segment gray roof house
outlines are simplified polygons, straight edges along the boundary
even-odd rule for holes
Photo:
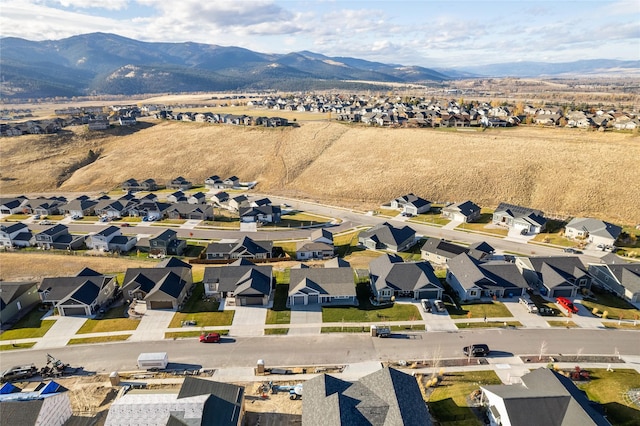
[[[24,213],[25,207],[29,200],[26,197],[22,196],[21,197],[11,198],[0,198],[0,214],[11,214]]]
[[[205,268],[203,281],[204,285],[205,294],[216,299],[226,298],[227,303],[241,306],[250,305],[264,305],[268,304],[269,299],[273,285],[272,266],[257,265],[246,259],[239,259],[229,265],[217,267],[209,267]]]
[[[438,299],[442,297],[443,289],[430,263],[424,261],[416,262],[404,262],[400,256],[393,254],[385,254],[369,262],[371,286],[374,297],[377,301],[383,303],[392,301],[396,297],[411,297],[415,299]]]
[[[559,373],[547,368],[539,368],[521,377],[522,383],[509,385],[481,385],[482,399],[487,408],[487,414],[492,425],[532,426],[543,425],[571,426],[575,425],[594,426],[610,426],[609,421],[603,416],[602,411],[597,404],[589,400],[585,393],[576,386],[571,379],[566,377]]]
[[[575,297],[579,289],[584,288],[590,288],[591,282],[591,278],[585,267],[577,256],[557,256],[555,257],[517,257],[515,264],[520,270],[527,281],[532,287],[539,289],[542,294],[551,297]]]
[[[593,284],[613,292],[628,301],[634,303],[640,302],[640,263],[619,263],[590,264],[587,269],[593,280]]]
[[[190,377],[186,377],[179,389],[153,390],[131,390],[113,402],[109,409],[105,422],[105,426],[144,425],[148,424],[174,426],[242,426],[244,416],[244,387],[228,383],[217,382],[212,380]]]
[[[26,247],[30,246],[33,239],[33,236],[27,225],[20,222],[16,222],[8,225],[9,226],[0,225],[0,247],[7,247],[7,248],[15,246],[20,247]]]
[[[5,324],[11,320],[16,320],[20,318],[30,311],[33,306],[37,304],[40,300],[39,294],[37,290],[38,285],[34,282],[10,282],[0,281],[0,323]]]
[[[596,245],[609,246],[613,246],[615,242],[622,232],[622,228],[613,224],[596,219],[588,218],[574,218],[566,225],[564,235],[568,238],[582,240]]]
[[[453,258],[462,253],[466,253],[477,259],[482,259],[494,253],[494,248],[485,242],[475,243],[467,247],[452,243],[445,240],[431,237],[427,239],[421,248],[421,257],[424,259],[436,264],[445,264],[448,260]]]
[[[310,236],[310,240],[313,242],[331,244],[333,247],[334,241],[333,233],[328,229],[324,228],[320,228],[313,231]]]
[[[76,315],[87,316],[95,314],[100,307],[108,304],[112,301],[116,294],[118,286],[115,276],[104,275],[88,268],[85,268],[74,277],[66,277],[44,278],[38,288],[41,301],[56,308],[61,316],[69,316]]]
[[[210,205],[202,204],[180,203],[173,204],[166,212],[167,217],[174,219],[210,220],[213,220],[214,214],[213,207]]]
[[[442,216],[449,218],[453,221],[466,222],[473,222],[480,218],[481,208],[477,205],[471,201],[468,200],[463,202],[458,203],[450,204],[444,207],[441,212]]]
[[[124,214],[126,209],[124,201],[109,199],[103,199],[98,201],[94,207],[94,211],[97,216],[102,216],[107,217],[112,219],[117,218],[121,218]]]
[[[353,426],[385,426],[389,425],[418,426],[431,426],[431,418],[415,378],[408,374],[392,368],[385,367],[375,372],[367,375],[354,382],[346,381],[327,374],[319,375],[304,383],[304,394],[302,410],[302,426],[344,425]]]
[[[116,226],[111,225],[95,233],[89,235],[86,240],[86,244],[88,248],[96,250],[109,251],[109,244],[112,239],[117,236],[121,236],[121,228]]]
[[[465,253],[463,253],[448,261],[446,281],[454,290],[462,300],[477,300],[483,297],[520,297],[529,286],[516,265],[510,262],[496,261],[482,262]]]
[[[307,305],[332,303],[342,305],[357,305],[356,293],[353,270],[349,267],[330,267],[326,266],[323,268],[295,268],[290,270],[290,281],[288,297],[288,302],[289,306]]]
[[[87,199],[75,199],[60,207],[60,210],[64,213],[62,214],[67,214],[73,217],[79,217],[90,216],[95,213],[95,207],[99,202]]]
[[[386,250],[393,252],[399,252],[408,249],[413,245],[415,238],[415,232],[410,226],[404,226],[401,228],[397,228],[385,221],[384,223],[377,225],[370,229],[362,232],[358,235],[358,243],[368,249],[375,250],[379,249]]]
[[[334,246],[323,242],[315,242],[303,241],[296,244],[296,260],[322,260],[332,258],[334,255]]]
[[[546,220],[543,216],[543,212],[530,208],[504,203],[500,203],[493,214],[492,223],[512,229],[518,232],[523,232],[528,234],[532,233],[536,234],[542,232],[546,225]]]
[[[254,259],[267,259],[273,256],[273,241],[255,241],[249,237],[244,237],[243,239],[230,242],[224,242],[210,243],[207,247],[205,252],[207,260],[221,260],[245,258]]]
[[[431,202],[415,195],[411,193],[405,195],[392,200],[390,204],[392,209],[398,209],[406,213],[416,215],[427,212],[431,209]]]
[[[60,224],[58,224],[46,229],[35,235],[36,245],[44,249],[56,249],[69,250],[78,249],[84,245],[85,237],[81,235],[79,236],[71,235],[67,226]]]
[[[280,206],[266,205],[258,206],[239,207],[239,213],[240,221],[246,223],[251,223],[255,222],[264,223],[279,223],[281,220],[281,210]]]
[[[128,268],[123,281],[122,290],[125,299],[144,301],[149,309],[168,309],[177,310],[183,304],[192,285],[193,281],[191,265],[174,258],[167,258],[152,268]]]

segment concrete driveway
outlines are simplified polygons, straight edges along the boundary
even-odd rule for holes
[[[43,338],[34,345],[35,349],[57,348],[65,346],[71,338],[84,337],[81,335],[76,336],[76,332],[80,329],[87,319],[87,317],[63,316],[48,316],[42,319],[46,321],[54,320],[56,321]]]
[[[322,309],[320,305],[316,304],[311,305],[291,306],[291,324],[308,324],[311,326],[299,327],[294,327],[290,328],[288,334],[291,335],[297,335],[320,334],[322,325]]]
[[[268,308],[264,306],[229,306],[224,310],[231,309],[235,310],[233,321],[229,331],[229,334],[236,337],[243,337],[262,336],[264,333],[264,327]]]
[[[129,341],[151,341],[164,339],[164,334],[176,312],[169,310],[159,310],[147,309],[144,314],[137,328],[129,339]],[[126,334],[124,331],[122,334]]]

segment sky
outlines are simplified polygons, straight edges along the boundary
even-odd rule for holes
[[[465,1],[449,0],[385,0],[307,0],[97,0],[1,0],[0,5],[0,36],[20,37],[30,40],[55,40],[86,33],[104,32],[149,42],[194,42],[224,46],[237,46],[264,53],[286,53],[306,50],[330,56],[345,56],[393,64],[456,68],[473,65],[522,61],[567,62],[584,59],[602,59],[640,60],[640,0],[540,0],[534,1],[512,0]]]

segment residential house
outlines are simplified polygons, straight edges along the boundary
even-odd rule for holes
[[[553,298],[558,297],[575,297],[579,290],[583,288],[590,288],[591,284],[591,278],[581,261],[577,256],[559,256],[555,257],[517,257],[515,263],[522,273],[524,277],[531,286],[538,288],[542,294]]]
[[[370,250],[387,250],[393,252],[398,252],[403,251],[409,248],[414,244],[415,236],[415,231],[407,225],[401,228],[397,228],[387,222],[375,226],[368,230],[360,232],[358,239],[359,244]]]
[[[353,271],[349,266],[343,267],[334,267],[325,265],[323,268],[292,268],[290,271],[290,283],[287,303],[291,306],[325,304],[351,305],[356,306],[358,303],[356,296]]]
[[[205,254],[207,260],[220,260],[245,258],[250,259],[268,259],[273,257],[273,241],[255,241],[249,237],[245,237],[241,239],[229,242],[223,241],[209,244],[206,249]]]
[[[0,214],[10,215],[15,214],[19,214],[24,213],[26,204],[28,203],[28,199],[25,197],[18,197],[16,198],[0,198]]]
[[[55,215],[61,213],[61,207],[66,203],[66,199],[63,197],[58,197],[46,198],[38,197],[40,198],[32,199],[28,200],[24,208],[29,213],[42,216]]]
[[[458,203],[450,204],[444,207],[441,212],[442,216],[446,217],[454,221],[466,223],[473,222],[479,219],[480,217],[481,208],[470,200]]]
[[[268,198],[262,198],[258,199],[250,200],[249,205],[252,207],[268,206],[272,204],[271,200]]]
[[[0,323],[5,324],[12,320],[17,320],[30,311],[40,300],[37,283],[33,282],[12,282],[0,281]]]
[[[621,227],[597,219],[587,218],[574,218],[566,225],[564,234],[567,238],[585,241],[601,247],[613,246],[620,235],[622,231]]]
[[[81,236],[71,235],[67,226],[60,224],[58,224],[46,229],[35,235],[35,241],[37,246],[43,249],[52,249],[73,250],[81,248],[84,244],[85,237]]]
[[[61,316],[89,316],[94,314],[103,306],[110,304],[115,298],[119,288],[115,276],[101,274],[89,268],[85,268],[73,277],[66,277],[44,278],[38,287],[38,291],[42,302],[56,308]]]
[[[640,302],[640,263],[612,262],[607,261],[606,263],[596,264],[589,264],[588,271],[593,279],[592,283],[598,286],[614,293],[620,297],[632,303],[636,303]]]
[[[514,426],[545,425],[573,425],[596,426],[611,426],[610,422],[605,418],[597,404],[589,400],[587,396],[571,379],[552,369],[542,367],[528,373],[521,377],[521,383],[506,385],[480,385],[483,405],[487,408],[486,412],[491,426],[509,425]]]
[[[310,241],[318,243],[323,243],[328,244],[332,246],[334,245],[333,234],[329,229],[325,228],[320,228],[313,231],[310,236]]]
[[[206,204],[206,195],[202,192],[199,191],[190,195],[187,199],[188,204]]]
[[[140,189],[144,191],[154,191],[158,189],[158,185],[154,179],[149,178],[141,182],[140,183]]]
[[[375,299],[381,303],[390,302],[399,297],[410,297],[416,299],[441,299],[443,292],[443,288],[435,274],[433,268],[429,263],[424,261],[414,262],[404,262],[400,256],[393,254],[385,254],[369,262],[369,267],[372,293]]]
[[[143,217],[143,221],[145,218],[150,221],[159,220],[167,216],[167,212],[173,205],[169,203],[164,203],[152,201],[143,201],[142,198],[137,205],[132,205],[128,210],[129,216],[136,217]]]
[[[91,130],[105,130],[109,128],[109,121],[106,119],[93,119],[88,121],[88,129]]]
[[[240,208],[243,207],[248,207],[249,203],[248,198],[244,195],[241,195],[228,199],[227,204],[228,209],[235,212],[239,212]]]
[[[167,196],[166,200],[170,203],[186,203],[188,199],[185,193],[181,191],[177,191]]]
[[[81,218],[85,216],[90,216],[94,215],[95,211],[95,207],[98,203],[97,201],[86,199],[75,199],[60,207],[62,213],[76,218]]]
[[[226,203],[229,199],[229,194],[225,192],[221,191],[213,195],[211,198],[212,203],[213,203],[220,206]]]
[[[231,188],[229,189],[238,188],[240,185],[240,181],[238,177],[234,175],[225,179],[224,178],[223,184],[225,188]]]
[[[319,375],[305,382],[302,409],[302,424],[306,426],[349,425],[387,425],[428,426],[432,425],[431,416],[414,376],[389,367],[384,367],[379,370],[362,377],[357,381],[348,381],[326,374]]]
[[[439,239],[430,237],[425,242],[421,248],[421,258],[436,264],[444,264],[449,260],[457,256],[462,253],[466,253],[477,259],[483,259],[493,254],[494,250],[492,246],[485,242],[475,243],[467,247],[452,243],[443,239]]]
[[[178,310],[183,304],[193,284],[191,265],[174,258],[167,258],[152,268],[128,268],[123,281],[122,292],[126,300],[144,301],[149,309],[167,309]]]
[[[120,426],[125,424],[146,425],[160,425],[177,426],[181,425],[200,426],[241,426],[244,421],[244,406],[245,390],[243,386],[186,376],[179,389],[149,390],[131,390],[115,400],[110,406],[105,422],[105,426]]]
[[[220,300],[224,298],[228,304],[234,304],[239,306],[256,305],[267,305],[269,301],[274,283],[271,266],[256,265],[245,258],[237,260],[229,265],[217,267],[209,267],[205,268],[203,281],[205,294],[210,297]]]
[[[187,190],[193,187],[192,183],[181,176],[178,177],[172,180],[167,184],[167,188],[179,190]]]
[[[529,285],[518,268],[514,263],[502,261],[492,261],[484,262],[472,257],[465,252],[447,261],[447,270],[446,281],[458,295],[461,300],[478,300],[483,297],[517,297],[523,295]]]
[[[281,210],[280,206],[264,205],[263,206],[253,207],[239,207],[239,213],[240,221],[244,223],[279,223],[281,220]]]
[[[205,184],[205,188],[209,190],[218,189],[222,189],[224,188],[224,184],[221,178],[217,175],[213,175],[205,179],[204,184]]]
[[[135,126],[137,123],[137,121],[135,117],[128,117],[121,116],[118,120],[120,125],[123,126]]]
[[[6,226],[4,225],[0,225],[0,248],[23,247],[27,247],[32,245],[33,235],[26,225],[20,222],[16,222]]]
[[[391,209],[398,209],[405,213],[416,215],[428,212],[431,208],[431,202],[415,195],[411,193],[400,197],[399,197],[391,201]]]
[[[109,244],[112,239],[117,236],[121,236],[121,231],[120,227],[114,226],[109,226],[95,233],[90,234],[86,241],[86,245],[89,249],[105,251],[109,251]]]
[[[32,391],[24,391],[11,383],[4,383],[0,389],[0,424],[5,425],[34,426],[62,426],[69,423],[73,413],[69,395],[66,388],[53,381],[42,382],[31,387]]]
[[[546,220],[540,210],[537,210],[505,203],[500,203],[493,214],[492,223],[497,225],[504,226],[517,232],[529,234],[536,234],[543,231],[546,224]]]
[[[97,216],[106,217],[110,219],[120,219],[124,214],[126,210],[125,206],[129,203],[123,204],[123,200],[101,199],[103,200],[98,200],[97,204],[94,207],[94,211]]]
[[[175,219],[204,220],[213,220],[214,214],[213,207],[209,205],[199,204],[177,203],[179,204],[172,205],[166,212],[168,218]]]
[[[334,256],[334,249],[333,245],[321,242],[307,242],[304,241],[296,243],[296,260],[323,260],[331,258]]]
[[[186,241],[177,238],[177,232],[171,229],[167,229],[156,236],[149,239],[149,255],[163,257],[169,255],[181,256],[186,248]]]

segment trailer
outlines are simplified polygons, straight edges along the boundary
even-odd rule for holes
[[[141,353],[138,357],[137,361],[137,365],[139,369],[152,370],[158,370],[165,369],[169,363],[168,356],[167,352],[158,352],[154,353]]]
[[[372,337],[386,338],[391,336],[391,328],[388,326],[375,325],[371,325],[370,329],[370,333]]]

